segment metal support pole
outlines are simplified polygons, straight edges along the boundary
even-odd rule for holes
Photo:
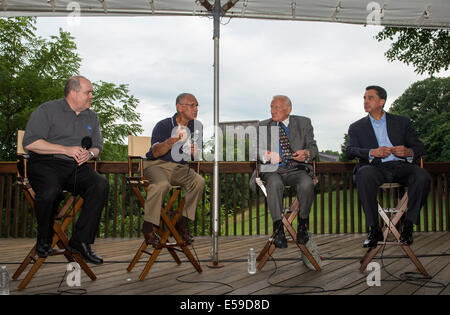
[[[220,132],[219,131],[219,52],[220,30],[220,18],[222,14],[222,10],[220,0],[215,0],[213,11],[214,21],[214,33],[213,37],[214,43],[214,131],[214,155],[213,178],[213,209],[212,213],[213,215],[212,220],[213,222],[212,244],[212,265],[207,265],[214,268],[223,267],[223,265],[219,265],[218,260],[219,215],[219,200],[220,196],[219,189],[219,157],[221,153],[219,150],[219,141],[222,139],[219,139]]]

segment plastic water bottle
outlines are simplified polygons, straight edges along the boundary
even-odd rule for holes
[[[5,265],[1,267],[0,276],[0,295],[9,295],[10,293],[9,287],[10,283],[10,277]]]
[[[253,248],[250,248],[248,255],[248,273],[251,274],[255,274],[256,272],[256,256],[255,252]]]

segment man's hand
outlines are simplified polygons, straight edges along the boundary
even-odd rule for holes
[[[292,158],[296,161],[301,162],[305,162],[310,156],[310,152],[307,150],[297,150],[292,156]]]
[[[395,146],[391,148],[391,151],[395,156],[404,158],[408,157],[413,156],[413,150],[402,145],[400,146]]]
[[[376,149],[371,149],[369,154],[372,156],[379,158],[384,158],[390,155],[391,153],[391,148],[383,146]]]
[[[282,160],[280,156],[277,152],[268,152],[266,158],[267,156],[267,160],[269,160],[271,164],[279,164]]]
[[[67,147],[66,150],[66,155],[73,158],[79,164],[77,165],[81,165],[91,159],[91,155],[88,150],[86,150],[83,148],[78,146],[75,146],[71,147]]]
[[[172,137],[168,138],[165,142],[167,144],[169,151],[175,143],[183,139],[183,133],[179,133],[178,136],[179,137]]]

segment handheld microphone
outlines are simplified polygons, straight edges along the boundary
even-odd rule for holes
[[[193,143],[197,143],[199,139],[200,135],[200,131],[199,130],[195,130],[193,134],[192,135],[192,141]]]
[[[81,140],[81,144],[82,148],[86,150],[92,147],[92,138],[90,136],[86,136]]]

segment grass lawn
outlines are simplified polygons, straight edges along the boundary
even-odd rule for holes
[[[320,194],[317,194],[317,231],[314,230],[314,202],[310,214],[310,230],[314,233],[319,234],[323,233],[328,234],[337,232],[336,223],[336,216],[337,212],[336,205],[336,192],[332,193],[331,201],[332,205],[331,210],[329,207],[329,194],[327,191],[322,199]],[[251,235],[258,235],[257,222],[259,219],[259,234],[265,234],[265,221],[268,220],[268,229],[267,233],[271,235],[273,225],[270,213],[267,209],[267,219],[266,212],[264,208],[264,201],[259,206],[259,216],[258,218],[255,204],[252,209],[252,231]],[[343,193],[341,190],[340,195],[339,217],[340,225],[339,233],[344,233],[344,202]],[[358,232],[358,219],[357,190],[354,193],[354,231]],[[242,213],[236,213],[236,235],[242,235]],[[248,218],[250,214],[248,207],[244,212],[244,235],[250,235]],[[348,192],[347,201],[347,208],[346,212],[347,222],[347,232],[351,232],[350,209],[350,199]],[[233,215],[228,215],[228,221],[229,235],[234,235],[234,220]],[[428,204],[428,226],[432,227],[432,202],[429,197]],[[324,231],[321,230],[320,224],[322,216],[321,212],[322,202],[324,202]],[[362,232],[365,232],[365,215],[361,208],[361,222]],[[424,217],[425,207],[421,212],[421,228],[424,229]],[[221,225],[221,234],[225,236],[225,224]],[[292,223],[296,230],[297,219]],[[443,220],[445,223],[445,212]],[[330,228],[330,218],[331,220],[331,231]],[[286,205],[288,201],[286,197]],[[438,226],[438,221],[435,225]]]

